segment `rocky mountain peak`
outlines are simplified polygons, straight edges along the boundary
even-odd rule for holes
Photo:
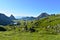
[[[11,20],[15,20],[15,17],[11,14],[10,18]]]

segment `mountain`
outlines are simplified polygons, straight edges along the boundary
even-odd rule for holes
[[[37,17],[23,17],[19,19],[22,20],[33,20],[36,19],[34,20],[38,19],[43,18],[51,15],[47,14],[48,13],[42,13]]]
[[[21,17],[16,19],[23,20],[33,20],[36,19],[34,20],[42,18],[49,16],[50,16],[50,15],[44,12],[45,13],[41,13],[38,17]],[[12,18],[10,19],[15,19],[12,15]]]
[[[37,18],[34,17],[22,17],[21,20],[33,20]]]
[[[36,18],[38,19],[43,18],[48,16],[50,15],[46,13],[42,13]]]
[[[10,17],[11,20],[15,20],[15,18],[12,14]]]
[[[7,25],[13,23],[10,18],[5,15],[1,13],[0,14],[0,25]]]

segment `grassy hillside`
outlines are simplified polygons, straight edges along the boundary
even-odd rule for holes
[[[34,24],[34,25],[38,31],[42,31],[43,33],[45,31],[47,33],[60,33],[60,15],[56,15],[52,16],[49,16],[36,21]]]
[[[45,18],[41,18],[43,19],[37,21],[37,24],[38,22],[40,26],[46,26],[51,25],[49,26],[54,26],[58,24],[60,24],[60,15],[56,15],[54,16],[50,16]]]
[[[0,26],[1,27],[5,28],[7,31],[3,32],[4,31],[0,31],[0,40],[60,40],[60,15],[55,15],[53,16],[47,16],[49,17],[42,18],[39,20],[26,21],[22,20],[13,20],[18,23],[20,24],[18,25],[10,25],[4,26]],[[33,31],[32,32],[32,30],[33,30]]]

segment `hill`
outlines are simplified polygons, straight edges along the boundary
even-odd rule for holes
[[[44,33],[44,31],[50,33],[55,33],[53,32],[58,33],[60,33],[60,14],[58,15],[54,15],[43,18],[39,19],[41,20],[36,20],[36,23],[35,21],[34,25],[37,29],[37,30],[41,31],[41,29]]]
[[[21,20],[15,20],[15,21],[20,23],[20,25],[8,25],[2,28],[4,28],[8,31],[2,32],[0,32],[0,34],[1,40],[56,40],[60,40],[60,14],[56,15],[52,15],[42,18],[38,20],[27,21]],[[35,32],[30,32],[33,31]],[[34,31],[35,30],[37,31]],[[4,36],[3,37],[3,35],[4,35]],[[4,38],[5,39],[3,39],[3,38]]]

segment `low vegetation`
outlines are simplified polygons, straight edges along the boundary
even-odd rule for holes
[[[33,20],[31,21],[29,20],[29,21],[26,21],[26,20],[24,21],[24,20],[14,20],[14,22],[16,22],[17,24],[11,24],[12,25],[0,26],[0,28],[2,28],[0,29],[0,40],[60,40],[60,15],[52,15],[44,18],[42,18],[38,20]],[[1,30],[1,29],[3,29]]]

